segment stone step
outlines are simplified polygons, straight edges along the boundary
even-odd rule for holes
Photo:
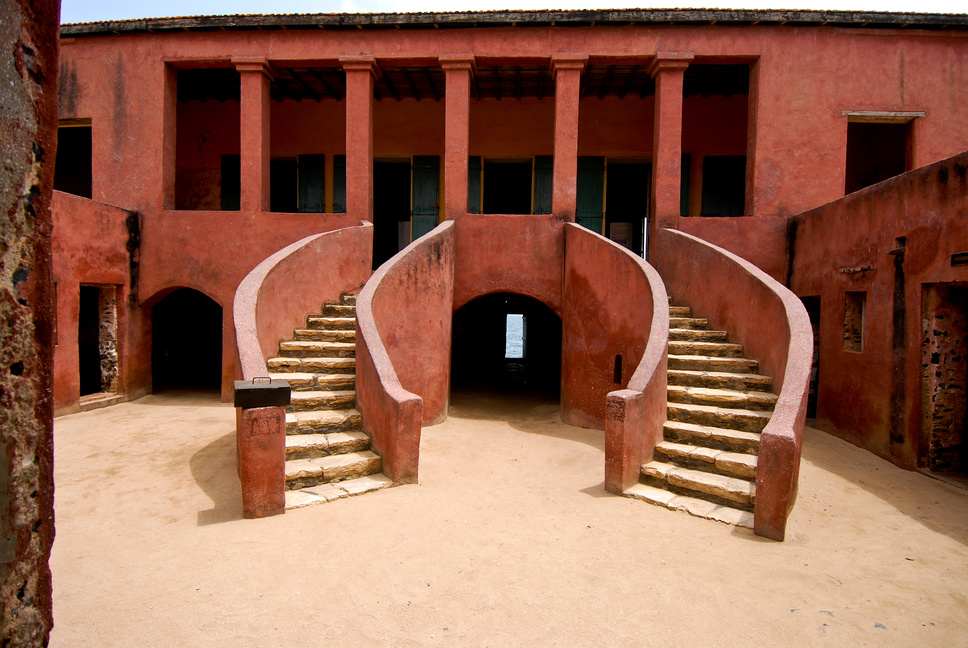
[[[756,468],[757,456],[748,454],[737,453],[711,448],[667,441],[663,441],[655,446],[655,459],[661,461],[674,464],[680,467],[700,470],[748,480],[756,478]]]
[[[270,371],[275,372],[318,373],[332,374],[341,373],[355,374],[355,358],[286,357],[273,357],[266,362]]]
[[[755,455],[758,451],[760,437],[759,433],[696,424],[677,421],[666,421],[664,425],[664,433],[665,439],[675,442],[685,443],[730,451],[730,452]]]
[[[348,305],[355,305],[357,302],[357,294],[343,294],[340,299],[340,303]]]
[[[699,329],[675,328],[670,328],[669,333],[669,339],[677,341],[702,341],[727,342],[727,331]]]
[[[355,330],[356,326],[356,317],[339,317],[312,315],[306,318],[306,328],[329,330]]]
[[[692,316],[692,311],[690,307],[686,306],[674,306],[670,305],[669,309],[670,313],[670,317],[683,317],[688,318]]]
[[[292,408],[296,411],[306,411],[316,409],[347,409],[355,407],[356,390],[334,391],[323,391],[313,390],[311,391],[292,391],[290,403]]]
[[[705,318],[679,317],[670,317],[670,328],[685,329],[706,329],[708,326],[708,320]]]
[[[752,432],[761,432],[770,420],[771,412],[742,409],[725,408],[702,405],[668,402],[667,407],[669,420]]]
[[[286,509],[289,510],[328,502],[348,497],[386,488],[392,485],[392,481],[380,472],[371,475],[354,478],[332,483],[325,483],[300,489],[286,491]]]
[[[341,304],[324,304],[322,311],[323,316],[346,318],[355,318],[355,305]]]
[[[288,435],[286,439],[286,460],[316,458],[336,454],[343,454],[363,451],[369,449],[370,439],[365,433],[358,431],[338,432],[316,434]]]
[[[356,333],[355,329],[340,329],[328,330],[308,328],[294,329],[294,340],[308,340],[319,341],[342,342],[355,342],[356,337]]]
[[[668,398],[670,402],[695,404],[731,408],[767,411],[773,411],[778,396],[771,392],[755,391],[744,391],[703,387],[670,385],[668,387]]]
[[[756,360],[743,357],[723,357],[692,355],[679,355],[671,353],[668,356],[668,369],[672,370],[705,371],[736,373],[756,373],[759,364]]]
[[[280,342],[279,355],[285,357],[355,357],[355,343],[308,341],[289,340]]]
[[[667,490],[639,483],[626,490],[623,495],[673,510],[684,511],[696,517],[719,521],[724,523],[747,528],[753,528],[753,514],[745,510],[713,503],[709,501],[683,495],[679,495]]]
[[[358,410],[352,408],[348,409],[303,411],[286,413],[286,435],[297,435],[314,434],[324,432],[357,431],[361,424],[361,416]]]
[[[380,456],[369,450],[365,451],[334,455],[310,459],[298,459],[286,461],[286,489],[299,489],[324,483],[329,483],[376,473],[381,471],[382,463]]]
[[[730,389],[742,391],[758,391],[769,392],[772,388],[772,377],[750,373],[737,373],[706,371],[694,371],[678,369],[669,369],[668,374],[668,385],[704,387],[723,389]]]
[[[668,347],[669,354],[678,355],[686,355],[716,357],[742,357],[743,353],[743,345],[725,342],[707,341],[677,341],[669,340]]]
[[[326,390],[336,391],[341,390],[355,390],[355,373],[322,374],[299,372],[272,372],[271,377],[275,379],[286,379],[293,391]]]
[[[747,480],[677,466],[661,461],[654,460],[642,466],[641,473],[643,481],[646,485],[667,489],[676,494],[689,496],[719,504],[752,511],[755,499],[755,484]]]

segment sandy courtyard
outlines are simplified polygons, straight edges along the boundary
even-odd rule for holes
[[[208,397],[153,397],[55,420],[56,537],[52,558],[55,626],[51,646],[67,648],[118,646],[637,646],[968,646],[968,491],[894,466],[827,434],[807,430],[798,498],[784,543],[761,540],[747,531],[603,493],[603,434],[562,425],[555,404],[515,404],[487,397],[455,396],[449,421],[423,430],[419,486],[403,486],[260,520],[242,520],[239,485],[234,466],[234,410]]]

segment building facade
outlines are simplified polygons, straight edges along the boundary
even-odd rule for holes
[[[141,395],[162,387],[214,386],[226,401],[239,374],[233,308],[235,289],[250,270],[279,249],[310,234],[373,222],[373,268],[446,220],[458,222],[453,293],[454,312],[487,294],[519,294],[536,300],[560,315],[565,302],[559,223],[576,222],[651,260],[662,227],[693,234],[755,264],[805,299],[818,343],[812,415],[820,425],[903,465],[962,471],[966,375],[963,356],[968,271],[953,260],[967,250],[964,157],[948,160],[968,149],[968,17],[827,12],[627,10],[176,18],[61,26],[60,131],[54,211],[54,267],[58,313],[55,400],[60,413]],[[953,357],[941,382],[924,367],[937,354]],[[730,291],[710,274],[707,290]],[[926,449],[938,435],[941,460]],[[581,423],[600,428],[602,417],[590,416]],[[954,324],[927,328],[925,317]],[[944,407],[931,406],[940,389]]]

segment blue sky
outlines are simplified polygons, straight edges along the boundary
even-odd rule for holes
[[[67,23],[173,16],[278,13],[389,12],[477,10],[524,9],[565,9],[622,8],[627,2],[612,0],[464,0],[460,2],[453,0],[167,0],[163,2],[139,0],[62,0],[61,21]],[[691,3],[673,0],[638,5],[644,7],[671,8],[688,8],[699,6],[711,8],[786,9],[822,9],[943,13],[963,13],[967,11],[966,0],[703,0]]]

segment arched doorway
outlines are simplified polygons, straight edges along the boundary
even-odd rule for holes
[[[452,391],[483,390],[511,393],[538,394],[557,398],[560,392],[562,326],[560,318],[547,306],[536,299],[513,293],[496,293],[480,297],[466,304],[456,311],[453,318],[452,377]]]
[[[182,287],[165,296],[151,308],[152,336],[152,379],[154,392],[174,389],[219,390],[221,383],[222,351],[222,309],[220,305],[199,291]]]

